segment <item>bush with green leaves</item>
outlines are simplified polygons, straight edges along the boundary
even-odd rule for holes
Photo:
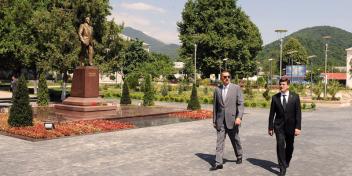
[[[183,93],[184,89],[182,84],[179,84],[178,89],[178,95],[181,95]]]
[[[313,88],[312,90],[316,97],[316,99],[319,99],[317,100],[321,99],[320,95],[322,94],[323,90],[323,83],[321,81],[317,82],[314,86],[313,84]]]
[[[269,105],[268,104],[267,102],[262,102],[262,107],[265,108]]]
[[[28,91],[27,82],[24,76],[23,75],[18,79],[17,84],[17,89],[13,92],[12,105],[10,109],[10,112],[8,120],[8,124],[11,126],[15,127],[28,126],[32,126],[33,124],[33,116],[32,118],[33,113],[32,108],[30,104]]]
[[[246,83],[244,93],[247,95],[248,99],[253,99],[254,98],[254,94],[253,93],[251,81],[247,80]]]
[[[208,89],[209,89],[206,85],[203,89],[203,91],[204,95],[208,95],[209,91]]]
[[[168,95],[168,91],[169,91],[167,83],[164,83],[161,88],[161,93],[163,97],[164,95],[164,97]]]
[[[131,99],[130,97],[128,84],[127,80],[125,80],[123,86],[122,95],[120,100],[120,104],[125,104],[123,105],[131,104]]]
[[[338,98],[336,98],[336,95],[340,88],[341,87],[338,81],[334,80],[330,81],[329,82],[329,83],[327,91],[332,97],[332,100],[338,100]]]
[[[192,90],[190,98],[190,101],[188,103],[187,109],[192,110],[196,110],[201,109],[200,103],[198,98],[196,85],[194,83],[192,89]]]
[[[145,79],[144,93],[143,100],[143,105],[146,106],[150,106],[154,105],[154,89],[152,84],[151,77],[150,75],[147,75]]]
[[[311,108],[314,109],[316,108],[316,104],[314,103],[315,102],[311,103]]]
[[[261,88],[265,87],[266,81],[266,79],[265,78],[261,76],[261,77],[258,78],[257,81],[258,86]]]
[[[265,91],[262,93],[264,94],[262,94],[266,101],[269,101],[271,98],[269,94],[270,90],[268,86],[267,86]]]
[[[39,81],[38,89],[37,100],[37,104],[40,106],[47,106],[49,103],[49,96],[47,82],[45,77],[45,73],[43,71],[41,74],[40,72]]]
[[[252,107],[256,107],[257,105],[257,103],[255,102],[253,102],[249,105]]]

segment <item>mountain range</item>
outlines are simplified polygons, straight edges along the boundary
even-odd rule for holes
[[[180,46],[176,44],[166,44],[159,40],[153,37],[149,36],[141,31],[138,30],[131,27],[125,27],[122,33],[127,36],[132,38],[141,40],[150,45],[150,50],[153,52],[164,54],[168,56],[173,59],[175,59],[179,56],[178,55],[177,51]]]
[[[328,26],[316,26],[314,27],[305,28],[291,34],[284,38],[284,43],[289,37],[293,37],[299,40],[300,43],[304,46],[307,51],[308,55],[314,55],[318,56],[312,60],[313,64],[316,65],[323,66],[325,62],[325,47],[326,41],[321,37],[326,36],[332,36],[328,41],[328,65],[333,66],[346,66],[346,53],[345,49],[352,47],[352,33],[342,29],[334,27]],[[259,60],[263,60],[271,58],[275,59],[279,58],[280,45],[280,41],[277,40],[264,46],[263,50],[258,54],[257,59]]]
[[[345,66],[346,62],[346,53],[345,49],[352,47],[352,33],[342,29],[330,26],[316,26],[314,27],[304,28],[289,35],[284,38],[284,43],[289,37],[293,37],[299,40],[300,43],[306,48],[308,55],[316,55],[317,57],[312,61],[315,66],[323,66],[325,57],[325,40],[321,37],[328,35],[332,37],[328,42],[329,46],[328,53],[328,65],[333,66]],[[150,50],[159,53],[164,54],[174,59],[178,58],[178,49],[180,46],[176,44],[167,44],[138,30],[131,27],[124,27],[123,34],[132,38],[137,38],[141,40],[150,45]],[[256,56],[258,61],[265,60],[271,58],[279,58],[279,50],[280,42],[281,41],[277,40],[264,46],[262,51]]]

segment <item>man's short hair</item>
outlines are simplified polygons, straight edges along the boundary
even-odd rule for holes
[[[229,71],[225,70],[221,72],[221,75],[225,74],[223,73],[228,73],[230,76],[231,74]]]
[[[291,84],[290,83],[290,79],[289,81],[288,77],[282,77],[281,79],[280,77],[279,83],[283,82],[287,82],[287,85]]]

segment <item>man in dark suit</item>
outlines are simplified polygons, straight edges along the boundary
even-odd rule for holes
[[[239,136],[239,127],[241,123],[242,118],[244,109],[244,103],[242,91],[239,85],[230,83],[230,74],[227,70],[221,73],[221,78],[223,85],[218,87],[214,90],[213,119],[213,125],[217,132],[216,157],[216,162],[214,166],[210,168],[211,171],[223,168],[223,163],[224,145],[226,134],[228,134],[235,152],[235,154],[237,159],[236,163],[241,165],[242,161],[242,148]]]
[[[291,160],[294,147],[294,137],[300,135],[301,131],[301,114],[300,99],[298,95],[293,92],[290,92],[289,89],[290,80],[284,77],[279,80],[280,86],[280,92],[274,95],[272,99],[269,117],[269,123],[268,132],[271,137],[275,131],[276,136],[277,146],[277,153],[278,161],[280,168],[280,175],[286,175],[286,169],[289,165]]]

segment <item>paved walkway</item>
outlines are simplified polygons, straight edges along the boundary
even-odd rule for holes
[[[229,140],[226,139],[225,155],[226,161],[223,170],[212,172],[207,171],[214,158],[216,136],[215,131],[211,126],[211,120],[204,120],[167,125],[82,136],[35,142],[31,142],[0,135],[0,172],[2,176],[23,175],[29,176],[64,175],[104,176],[108,175],[115,176],[159,176],[172,175],[176,176],[187,175],[191,176],[218,175],[265,176],[275,175],[278,171],[276,167],[275,138],[266,135],[268,109],[246,109],[246,112],[240,134],[244,149],[244,162],[241,166],[234,163],[235,158]],[[314,112],[303,112],[302,136],[296,138],[294,156],[287,175],[293,175],[300,176],[304,175],[315,176],[325,175],[344,176],[352,175],[352,129],[351,107],[344,108],[321,108]]]

